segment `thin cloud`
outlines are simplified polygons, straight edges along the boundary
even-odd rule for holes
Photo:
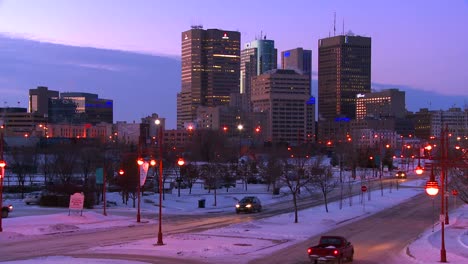
[[[101,64],[83,63],[76,63],[71,62],[65,64],[78,66],[80,67],[96,69],[101,70],[105,70],[115,72],[119,72],[124,70],[120,67],[115,65],[105,64]]]

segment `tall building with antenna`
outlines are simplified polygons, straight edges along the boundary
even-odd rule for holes
[[[337,131],[343,132],[343,123],[356,118],[356,99],[358,94],[370,93],[371,89],[371,38],[368,37],[345,35],[331,37],[318,40],[318,112],[319,140],[328,140],[338,136]]]
[[[228,105],[230,101],[230,95],[233,93],[239,93],[240,87],[239,79],[240,63],[240,42],[241,34],[237,31],[228,31],[220,29],[210,29],[204,30],[202,26],[197,25],[186,31],[181,33],[182,55],[181,92],[177,94],[177,129],[183,129],[187,124],[195,122],[196,114],[198,106],[211,106]]]

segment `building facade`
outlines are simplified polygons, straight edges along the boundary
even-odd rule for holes
[[[336,120],[340,120],[344,119],[351,120],[356,118],[356,99],[357,94],[371,93],[371,38],[358,36],[351,36],[341,35],[318,40],[318,111],[319,139],[324,139],[331,136],[331,131],[335,130]]]
[[[76,114],[82,116],[80,121],[84,123],[97,124],[102,122],[113,124],[113,100],[105,99],[98,98],[97,94],[77,92],[66,92],[60,94],[60,98],[65,100],[69,100],[73,102],[76,106]]]
[[[48,90],[48,87],[40,86],[35,89],[30,89],[29,92],[29,99],[28,112],[30,113],[34,113],[47,117],[49,113],[49,100],[52,99],[58,99],[59,97],[59,92],[57,91]]]
[[[311,78],[312,72],[312,50],[305,50],[302,48],[295,48],[297,49],[286,50],[281,53],[281,59],[282,69],[289,69],[294,70],[304,75],[308,76],[310,89],[312,95],[312,82]],[[308,126],[307,131],[314,131],[314,134],[308,134],[308,141],[312,140],[314,143],[316,139],[316,134],[315,132],[316,128],[315,124],[316,102],[315,97],[311,96],[307,103],[308,111],[312,113],[312,115],[308,115],[307,126]]]
[[[306,142],[312,138],[313,132],[308,130],[307,123],[313,113],[307,103],[310,98],[310,91],[309,87],[310,80],[308,76],[302,75],[293,70],[282,70],[276,69],[253,78],[252,83],[252,97],[253,111],[266,113],[268,121],[266,127],[263,131],[267,141],[274,142],[287,142],[291,145],[296,145]]]
[[[446,128],[451,136],[451,141],[459,137],[464,138],[468,133],[468,109],[455,108],[451,108],[447,110],[428,110],[427,108],[423,108],[414,114],[415,134],[416,137],[429,140],[429,139],[440,138],[442,130]]]
[[[384,91],[361,94],[356,94],[356,119],[372,118],[377,119],[381,119],[393,117],[400,118],[404,118],[406,114],[405,96],[405,92],[397,89],[382,90]]]
[[[281,52],[281,61],[282,69],[292,69],[297,71],[303,74],[311,76],[312,70],[312,51],[303,49],[299,47],[294,49],[288,50]]]
[[[182,83],[181,92],[177,94],[177,129],[183,129],[188,123],[192,123],[196,118],[196,111],[199,106],[209,106],[228,105],[231,93],[238,94],[240,90],[240,32],[215,29],[209,29],[205,30],[200,26],[193,26],[190,30],[183,32],[181,36],[182,46]]]

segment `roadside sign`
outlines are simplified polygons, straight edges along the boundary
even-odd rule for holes
[[[71,210],[80,210],[82,215],[82,213],[84,203],[84,194],[80,193],[76,193],[70,196],[69,209],[69,216]]]
[[[367,188],[364,184],[362,187],[361,185],[361,190],[362,192],[366,192],[367,190]]]
[[[103,168],[96,168],[96,173],[95,171],[96,179],[96,184],[103,184]]]
[[[442,223],[444,223],[445,219],[445,215],[444,214],[440,214],[439,217],[439,221]]]

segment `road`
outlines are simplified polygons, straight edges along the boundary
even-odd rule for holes
[[[367,264],[376,263],[383,263],[384,259],[390,261],[392,255],[398,253],[413,239],[432,224],[432,208],[427,196],[423,194],[407,202],[377,214],[341,227],[328,233],[343,235],[352,241],[356,248],[355,262]],[[84,257],[115,259],[125,259],[143,261],[150,263],[200,263],[192,260],[181,260],[140,255],[98,254],[86,253],[86,249],[102,246],[112,245],[155,237],[157,228],[154,224],[136,224],[132,227],[118,228],[103,230],[87,230],[75,232],[49,235],[32,236],[6,241],[0,241],[0,248],[9,254],[0,254],[0,261],[27,259],[43,256],[66,255]],[[291,202],[280,203],[259,214],[254,214],[247,216],[241,216],[230,213],[214,214],[194,217],[190,215],[164,216],[164,235],[177,233],[196,232],[225,226],[235,223],[257,219],[291,211]],[[253,261],[250,263],[309,263],[305,251],[308,246],[318,241],[318,237],[312,237],[306,242],[302,242],[280,251],[267,258]],[[322,203],[319,199],[308,199],[300,204],[301,209]]]
[[[355,248],[355,252],[354,263],[365,264],[403,263],[396,257],[414,239],[421,233],[432,225],[433,214],[432,209],[432,204],[426,194],[421,194],[403,203],[363,219],[335,229],[320,235],[342,235],[352,242]],[[308,240],[276,252],[269,257],[255,260],[248,263],[262,264],[283,263],[293,264],[310,263],[307,257],[306,251],[307,247],[314,245],[318,242],[320,236],[314,236]]]

